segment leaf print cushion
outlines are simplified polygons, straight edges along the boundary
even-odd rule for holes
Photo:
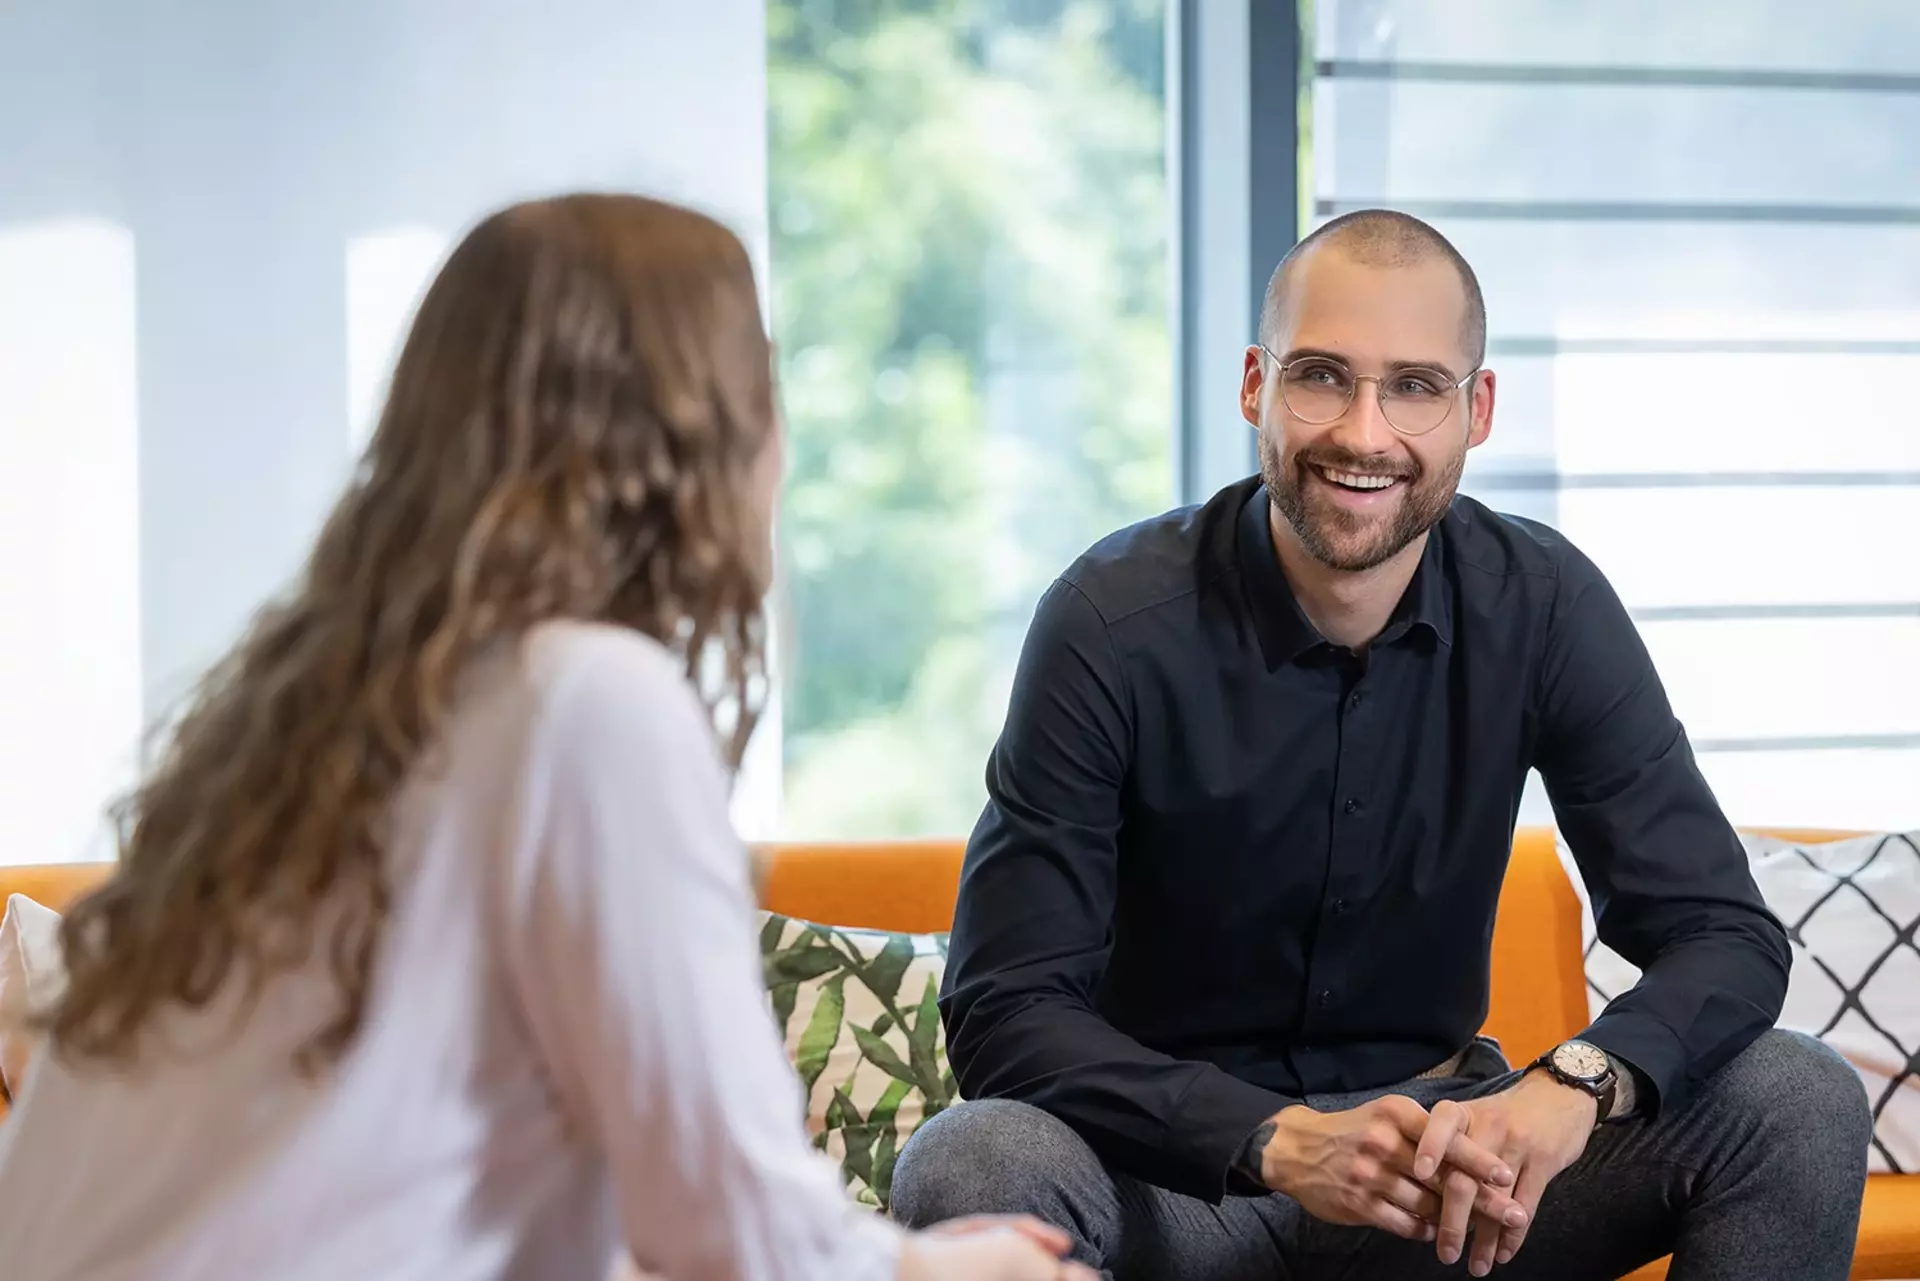
[[[946,956],[946,935],[914,935],[834,928],[764,913],[761,940],[765,980],[773,1013],[807,1096],[807,1125],[815,1145],[839,1162],[845,1184],[856,1201],[884,1211],[897,1152],[918,1126],[957,1100],[936,1001]]]

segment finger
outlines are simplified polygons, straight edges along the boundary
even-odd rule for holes
[[[1537,1213],[1540,1201],[1554,1172],[1546,1162],[1531,1162],[1524,1166],[1516,1183],[1514,1197],[1525,1212],[1526,1219],[1517,1225],[1509,1219],[1500,1237],[1496,1254],[1497,1262],[1505,1264],[1518,1252]]]
[[[1516,1212],[1524,1218],[1525,1208],[1516,1197],[1510,1199],[1508,1208],[1499,1217],[1475,1216],[1473,1223],[1472,1239],[1468,1255],[1468,1271],[1471,1276],[1484,1277],[1492,1271],[1506,1226],[1506,1218]],[[1523,1153],[1516,1153],[1509,1165],[1515,1168],[1515,1185],[1526,1173],[1526,1162]],[[1505,1125],[1496,1126],[1504,1134]]]
[[[1368,1216],[1373,1225],[1403,1239],[1420,1242],[1429,1242],[1433,1240],[1434,1228],[1430,1222],[1416,1217],[1383,1197],[1376,1196],[1367,1200]]]
[[[1428,1111],[1417,1102],[1403,1095],[1386,1095],[1376,1100],[1374,1106],[1379,1114],[1385,1116],[1409,1141],[1417,1142],[1431,1119]]]
[[[1466,1247],[1469,1223],[1484,1185],[1470,1174],[1457,1169],[1450,1169],[1444,1176],[1444,1204],[1437,1224],[1436,1251],[1441,1262],[1449,1266],[1458,1261]]]
[[[1427,1124],[1419,1139],[1413,1165],[1413,1174],[1416,1179],[1425,1180],[1431,1178],[1447,1154],[1454,1137],[1467,1131],[1470,1114],[1463,1106],[1452,1100],[1442,1100],[1433,1107]]]
[[[1415,1140],[1403,1133],[1393,1124],[1382,1122],[1369,1126],[1362,1139],[1362,1152],[1376,1162],[1384,1178],[1413,1177],[1417,1149]],[[1432,1186],[1437,1186],[1436,1181],[1426,1180]]]
[[[1059,1274],[1060,1281],[1100,1281],[1099,1274],[1087,1265],[1076,1263],[1066,1263],[1061,1266]]]
[[[1071,1248],[1071,1238],[1063,1230],[1028,1215],[996,1214],[980,1214],[947,1221],[930,1227],[927,1231],[933,1235],[955,1237],[972,1235],[994,1230],[1009,1229],[1058,1257]]]
[[[1436,1168],[1423,1175],[1418,1168],[1420,1147],[1390,1126],[1383,1126],[1369,1132],[1365,1141],[1365,1151],[1380,1162],[1383,1168],[1411,1177],[1438,1193],[1444,1191],[1447,1168]],[[1497,1218],[1508,1202],[1499,1199],[1486,1212]],[[1500,1187],[1489,1183],[1479,1185],[1490,1189],[1497,1198],[1505,1196]]]
[[[1504,1228],[1524,1229],[1531,1224],[1532,1214],[1517,1197],[1480,1183],[1473,1211],[1474,1218],[1496,1224]]]
[[[1492,1270],[1505,1228],[1496,1221],[1477,1218],[1474,1222],[1472,1244],[1468,1270],[1471,1275],[1478,1277],[1487,1276]]]
[[[1502,1135],[1468,1135],[1455,1132],[1446,1149],[1446,1163],[1458,1170],[1464,1170],[1483,1183],[1489,1183],[1495,1187],[1513,1187],[1513,1167],[1500,1158],[1499,1148]]]
[[[1011,1218],[1008,1222],[1009,1227],[1057,1257],[1065,1254],[1072,1248],[1072,1239],[1068,1233],[1058,1227],[1028,1215],[1019,1215]]]
[[[1442,1206],[1442,1197],[1429,1188],[1403,1176],[1389,1173],[1383,1176],[1383,1184],[1378,1194],[1417,1218],[1431,1223],[1438,1220]]]

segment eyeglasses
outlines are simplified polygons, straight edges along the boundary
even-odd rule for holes
[[[1355,374],[1344,362],[1322,356],[1303,356],[1286,363],[1262,343],[1259,349],[1274,362],[1280,374],[1280,395],[1288,412],[1306,424],[1321,425],[1335,421],[1350,409],[1359,382],[1373,380],[1383,416],[1394,431],[1406,436],[1422,436],[1441,426],[1452,412],[1454,392],[1471,381],[1482,370],[1478,367],[1456,380],[1445,370],[1406,366],[1384,376]]]

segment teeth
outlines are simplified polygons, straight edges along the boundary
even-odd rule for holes
[[[1372,490],[1383,489],[1395,482],[1396,477],[1345,472],[1319,468],[1320,473],[1329,480],[1352,488]]]

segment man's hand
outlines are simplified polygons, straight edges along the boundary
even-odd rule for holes
[[[1440,1174],[1444,1181],[1444,1205],[1437,1223],[1437,1254],[1444,1264],[1456,1262],[1465,1250],[1470,1219],[1474,1222],[1470,1274],[1485,1277],[1496,1262],[1508,1263],[1523,1242],[1548,1182],[1580,1157],[1596,1123],[1597,1101],[1584,1091],[1562,1084],[1544,1072],[1530,1072],[1508,1091],[1477,1099],[1436,1104],[1413,1162],[1415,1177],[1424,1181]],[[1467,1174],[1443,1168],[1463,1135],[1500,1159],[1515,1174],[1511,1195],[1526,1214],[1521,1223],[1490,1223],[1480,1211],[1480,1188]]]
[[[1443,1159],[1423,1177],[1416,1172],[1420,1140],[1432,1131],[1428,1111],[1407,1097],[1388,1095],[1343,1112],[1319,1113],[1302,1106],[1288,1107],[1273,1118],[1274,1131],[1263,1151],[1260,1175],[1266,1186],[1291,1197],[1316,1218],[1335,1224],[1372,1226],[1409,1240],[1435,1241],[1447,1176],[1457,1173],[1474,1189],[1463,1204],[1491,1223],[1523,1229],[1527,1216],[1511,1193],[1517,1175],[1506,1161],[1460,1126],[1435,1147]]]

